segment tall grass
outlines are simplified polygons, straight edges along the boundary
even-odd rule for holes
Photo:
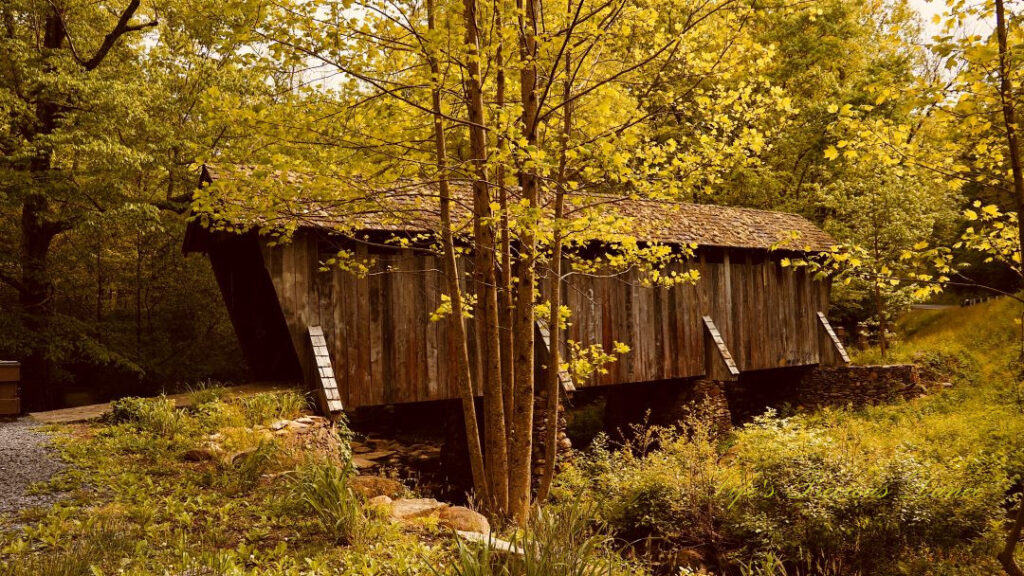
[[[295,392],[289,391],[285,392],[269,392],[259,393],[244,397],[240,400],[245,416],[246,421],[249,426],[269,423],[276,420],[295,418],[301,414],[302,410],[306,408],[306,397]]]
[[[480,543],[459,541],[456,558],[451,569],[455,576],[607,576],[638,573],[613,549],[613,540],[604,526],[595,520],[597,510],[579,500],[535,510],[527,525],[514,534],[511,543],[520,553],[498,549],[494,538]]]
[[[72,541],[65,539],[59,547],[9,563],[0,561],[0,572],[7,576],[93,576],[106,573],[100,570],[101,566],[107,564],[115,565],[117,561],[133,552],[140,535],[122,522],[104,520],[90,527],[85,535]]]
[[[130,424],[141,430],[160,436],[169,438],[182,433],[185,426],[182,414],[176,409],[174,401],[164,396],[153,398],[146,398],[130,397],[119,399],[112,404],[108,419],[111,423],[120,424]]]
[[[313,514],[327,536],[340,543],[352,542],[358,530],[365,522],[365,517],[357,497],[347,483],[351,473],[348,469],[323,460],[312,460],[299,468],[294,475],[292,485],[292,496],[307,512]]]

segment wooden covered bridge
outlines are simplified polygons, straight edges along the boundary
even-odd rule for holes
[[[267,380],[304,379],[312,388],[324,374],[324,348],[332,364],[340,402],[347,411],[361,406],[421,402],[460,398],[447,323],[429,320],[440,304],[445,285],[439,258],[428,251],[387,245],[382,239],[397,232],[423,232],[432,228],[413,218],[404,226],[366,224],[347,237],[339,237],[326,213],[301,213],[291,243],[278,244],[255,233],[211,232],[197,222],[190,224],[183,250],[208,254],[239,340],[254,377]],[[627,200],[612,204],[618,214],[654,225],[641,240],[698,247],[690,260],[676,264],[678,271],[697,269],[700,281],[668,288],[641,286],[634,271],[618,275],[568,275],[563,292],[574,315],[566,337],[583,345],[625,343],[631,350],[609,366],[607,372],[569,386],[584,387],[684,379],[732,380],[745,372],[845,362],[845,352],[828,324],[829,286],[804,270],[781,266],[781,259],[828,248],[834,241],[807,219],[793,214],[709,205]],[[367,275],[359,275],[322,265],[342,248],[375,262]],[[799,239],[786,249],[777,249],[778,242],[794,237]],[[204,184],[218,178],[211,169],[203,169]]]

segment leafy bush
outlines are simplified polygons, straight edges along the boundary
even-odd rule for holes
[[[189,386],[189,395],[192,407],[198,407],[211,402],[223,399],[227,393],[227,389],[222,383],[212,380],[202,380],[193,385]]]
[[[348,485],[350,470],[322,460],[312,460],[296,471],[292,485],[293,498],[298,501],[305,510],[315,516],[324,532],[333,539],[339,542],[351,542],[365,519],[358,498]]]
[[[172,437],[182,432],[184,427],[182,415],[175,407],[175,402],[165,396],[160,396],[153,398],[147,398],[129,397],[120,399],[112,403],[109,419],[111,423],[131,424],[140,430],[164,437]]]
[[[783,557],[804,565],[828,559],[835,572],[890,573],[896,569],[891,560],[925,547],[952,550],[979,537],[1000,514],[1001,491],[1006,487],[993,463],[959,460],[934,460],[902,450],[880,452],[833,435],[831,430],[807,427],[800,419],[782,419],[762,418],[738,433],[733,465],[747,473],[750,491],[737,501],[736,533],[749,542],[758,542],[761,549],[780,552]]]
[[[306,401],[305,397],[295,392],[271,392],[259,393],[244,397],[240,399],[247,425],[251,426],[261,424],[266,424],[276,420],[296,418],[306,406]]]
[[[933,350],[928,350],[915,353],[912,357],[913,362],[919,367],[921,378],[926,382],[951,382],[955,384],[968,384],[976,382],[977,376],[980,372],[978,364],[972,356],[963,351]]]
[[[734,433],[728,450],[721,450],[705,426],[691,425],[680,433],[657,430],[659,450],[639,453],[633,445],[612,451],[601,445],[586,458],[568,467],[561,477],[560,493],[583,492],[618,536],[643,544],[655,564],[667,562],[673,552],[682,549],[700,550],[703,561],[724,569],[741,569],[749,573],[778,573],[779,561],[793,574],[902,574],[895,559],[911,557],[922,550],[936,550],[948,555],[981,539],[1001,515],[1002,494],[1008,479],[995,460],[930,458],[924,454],[857,443],[843,427],[810,426],[801,418],[780,419],[770,414]]]

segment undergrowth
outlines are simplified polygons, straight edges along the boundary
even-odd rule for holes
[[[1006,298],[966,309],[916,313],[903,322],[905,337],[885,362],[917,362],[933,391],[921,399],[859,409],[825,409],[784,418],[770,412],[726,436],[716,436],[699,421],[687,422],[683,428],[646,430],[646,442],[615,446],[605,438],[563,472],[556,495],[589,500],[615,536],[632,542],[632,554],[646,559],[659,573],[689,573],[706,567],[716,573],[751,575],[988,575],[1002,572],[995,560],[1005,529],[1006,511],[1015,505],[1024,467],[1024,405],[1021,401],[1019,306]],[[866,351],[856,361],[875,364],[883,360]]]
[[[299,415],[306,402],[300,394],[284,393],[232,398],[208,385],[193,392],[191,407],[177,410],[168,398],[126,399],[116,402],[107,421],[98,425],[76,425],[59,428],[54,443],[71,466],[51,481],[49,486],[72,494],[51,509],[34,509],[0,524],[0,575],[74,576],[198,574],[223,575],[310,576],[321,575],[426,574],[453,554],[454,546],[432,526],[423,535],[400,530],[378,514],[366,513],[346,484],[349,467],[346,450],[328,454],[277,439],[259,426]],[[209,459],[187,460],[185,454],[205,449],[212,434],[224,449]],[[337,433],[348,436],[343,424]]]

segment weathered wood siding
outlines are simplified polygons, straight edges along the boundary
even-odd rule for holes
[[[699,258],[679,266],[680,271],[694,266],[702,278],[696,285],[657,288],[641,286],[635,276],[568,276],[563,291],[574,316],[567,336],[585,346],[600,344],[610,350],[615,342],[626,343],[632,350],[607,367],[609,372],[574,384],[578,387],[704,376],[707,372],[703,315],[712,317],[741,371],[816,364],[821,357],[817,311],[828,311],[828,285],[812,281],[804,271],[783,267],[765,252],[702,250]],[[300,361],[309,362],[307,326],[322,325],[330,349],[346,409],[359,406],[458,398],[454,359],[447,322],[430,322],[430,315],[440,306],[444,280],[437,257],[409,249],[370,254],[364,246],[356,247],[357,256],[376,259],[369,275],[361,278],[342,270],[320,271],[320,261],[331,255],[314,234],[299,233],[290,245],[261,247],[265,264],[275,287]]]

